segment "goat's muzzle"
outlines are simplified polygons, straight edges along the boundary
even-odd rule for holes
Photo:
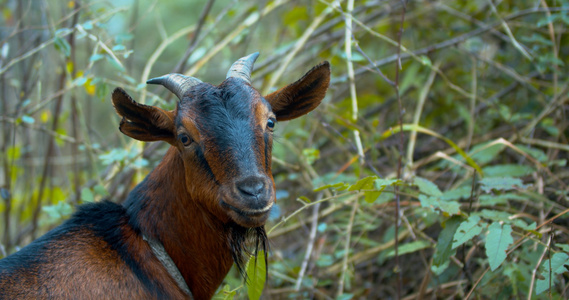
[[[275,197],[273,181],[266,176],[258,175],[251,175],[238,178],[238,179],[232,182],[231,187],[222,191],[221,204],[231,219],[239,225],[249,228],[263,226],[269,215],[269,213],[274,203]]]

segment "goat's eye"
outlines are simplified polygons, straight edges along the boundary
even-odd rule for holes
[[[188,146],[190,145],[192,141],[190,137],[186,134],[180,134],[179,137],[180,140],[184,146]]]
[[[272,118],[270,118],[267,123],[267,127],[272,130],[274,128],[275,124],[275,120]]]

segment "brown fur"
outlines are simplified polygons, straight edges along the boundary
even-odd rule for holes
[[[142,235],[160,241],[187,283],[195,299],[210,299],[234,263],[242,270],[245,256],[249,251],[245,245],[249,236],[256,238],[255,248],[267,248],[267,240],[263,225],[268,215],[268,209],[275,198],[275,186],[271,171],[272,130],[267,129],[267,119],[274,116],[279,120],[288,120],[306,114],[317,106],[324,96],[329,83],[330,70],[327,62],[312,69],[300,80],[264,98],[241,79],[229,78],[218,87],[202,84],[187,92],[175,111],[166,111],[159,108],[136,103],[124,90],[117,88],[112,97],[116,111],[122,118],[119,129],[128,136],[143,141],[165,141],[172,145],[161,162],[130,194],[123,207],[108,202],[93,204],[80,211],[66,223],[6,260],[0,260],[0,298],[15,299],[97,299],[110,298],[121,299],[184,298],[184,294],[164,267],[155,256]],[[233,129],[232,134],[243,134],[245,143],[238,138],[221,143],[213,137],[224,139],[223,132],[212,132],[216,127],[201,126],[202,112],[193,110],[194,101],[208,92],[215,101],[226,101],[223,105],[233,105],[237,111],[227,111],[228,115],[248,115],[226,117],[221,130],[232,125],[229,121],[234,119],[250,127]],[[242,184],[251,182],[264,184],[262,190],[253,195],[245,191]],[[83,222],[89,209],[104,215]],[[184,145],[180,136],[191,137],[192,143]],[[105,219],[104,210],[112,211],[114,218]],[[238,110],[248,105],[252,106],[246,113]],[[236,100],[249,102],[242,106]],[[257,207],[266,203],[265,209]]]

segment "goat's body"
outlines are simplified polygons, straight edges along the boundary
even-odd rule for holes
[[[108,201],[85,205],[65,223],[16,253],[0,261],[0,299],[102,299],[181,299],[190,297],[182,289],[188,287],[194,299],[210,299],[234,263],[243,272],[247,237],[256,237],[255,246],[266,250],[267,238],[263,227],[275,200],[275,186],[271,171],[271,157],[273,128],[277,120],[289,120],[308,113],[320,103],[328,87],[330,72],[328,63],[319,64],[298,81],[264,97],[251,86],[250,71],[258,54],[252,54],[233,63],[225,81],[217,87],[176,73],[150,80],[149,83],[163,84],[181,99],[174,112],[137,103],[124,90],[117,88],[112,94],[113,104],[122,119],[119,129],[125,134],[140,141],[167,141],[171,146],[160,164],[138,185],[132,190],[122,206]],[[164,265],[159,258],[170,257]],[[164,248],[157,254],[152,250]],[[152,248],[145,240],[152,240]]]
[[[142,234],[160,240],[182,274],[195,299],[210,299],[233,263],[227,240],[227,228],[218,228],[208,215],[193,205],[195,201],[183,197],[185,188],[173,186],[174,182],[185,181],[183,172],[178,168],[167,167],[182,164],[181,158],[175,149],[170,149],[160,165],[141,183],[131,192],[124,206],[107,201],[84,205],[66,222],[12,255],[0,261],[0,299],[44,298],[67,299],[91,297],[95,299],[107,298],[126,299],[154,299],[158,298],[179,299],[186,297],[165,268],[157,259]],[[184,225],[191,223],[191,228]]]
[[[107,201],[83,206],[71,219],[7,258],[0,261],[0,298],[5,299],[83,299],[87,298],[98,299],[111,298],[121,299],[182,298],[183,294],[156,259],[148,246],[128,223],[128,217],[123,206]],[[160,273],[164,276],[156,276],[156,272]]]

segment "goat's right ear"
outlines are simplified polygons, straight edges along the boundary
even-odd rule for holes
[[[122,118],[119,128],[122,133],[137,140],[144,141],[165,141],[171,144],[175,141],[175,129],[174,116],[173,112],[168,111],[152,106],[140,104],[135,101],[121,88],[116,88],[112,94],[112,100],[115,110]]]
[[[283,121],[296,118],[306,114],[316,108],[320,103],[324,97],[328,88],[330,81],[330,64],[326,61],[311,69],[300,79],[293,83],[270,94],[264,97],[271,105],[272,109],[275,114],[278,121]]]

